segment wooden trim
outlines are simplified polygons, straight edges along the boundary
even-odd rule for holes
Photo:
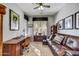
[[[0,55],[2,55],[2,51],[3,43],[3,16],[4,15],[0,14]]]
[[[4,5],[0,4],[0,8],[1,8],[5,9],[6,7]]]
[[[4,5],[0,4],[0,55],[2,55],[3,47],[3,14],[7,13],[6,12],[5,9],[6,7]]]
[[[4,5],[0,4],[0,14],[5,14],[6,13],[5,9],[6,7]]]
[[[1,36],[3,42],[3,15],[1,13],[1,29],[2,35]]]

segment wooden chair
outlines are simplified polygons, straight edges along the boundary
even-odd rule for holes
[[[29,46],[31,42],[31,37],[27,37],[22,45],[22,49],[27,50],[25,49],[29,48]]]

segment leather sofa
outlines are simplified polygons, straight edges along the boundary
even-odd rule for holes
[[[68,35],[64,35],[56,34],[54,38],[51,40],[52,37],[51,36],[48,40],[47,38],[48,45],[50,48],[52,52],[55,56],[79,56],[79,38],[77,37],[70,36]]]

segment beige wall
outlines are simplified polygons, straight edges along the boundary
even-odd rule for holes
[[[44,17],[48,17],[48,23],[47,27],[48,31],[47,29],[48,35],[50,35],[50,28],[53,24],[54,26],[54,21],[53,16],[42,16]],[[29,19],[31,23],[33,23],[32,20],[33,17],[30,17]],[[33,32],[31,32],[32,34],[33,36]],[[38,17],[37,15],[36,17]],[[40,17],[42,17],[41,15]],[[34,15],[34,17],[35,17],[35,16]]]
[[[3,25],[3,41],[5,41],[17,36],[21,35],[22,33],[22,31],[25,27],[26,29],[26,23],[27,23],[25,19],[24,21],[24,15],[23,17],[24,14],[22,10],[15,4],[11,3],[8,4],[7,2],[6,4],[3,4],[7,7],[6,10],[6,15],[4,16]],[[9,9],[11,9],[17,13],[18,15],[19,13],[20,19],[20,26],[19,24],[20,28],[19,31],[10,31],[9,28]]]
[[[75,12],[79,11],[79,4],[77,3],[68,3],[70,4],[65,4],[67,5],[63,7],[55,16],[55,23],[56,23],[60,20],[70,15],[75,13]],[[73,29],[71,30],[58,30],[59,33],[68,34],[72,35],[79,36],[79,29],[77,30],[78,29]],[[75,20],[75,19],[76,18],[72,19]],[[74,24],[73,23],[73,25],[74,25]]]

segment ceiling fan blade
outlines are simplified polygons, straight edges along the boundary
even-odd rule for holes
[[[34,5],[40,5],[42,3],[31,3]]]
[[[34,3],[38,5],[43,5],[43,3]]]
[[[50,8],[50,5],[43,5],[43,7]]]
[[[33,9],[37,9],[41,6],[38,6]]]

